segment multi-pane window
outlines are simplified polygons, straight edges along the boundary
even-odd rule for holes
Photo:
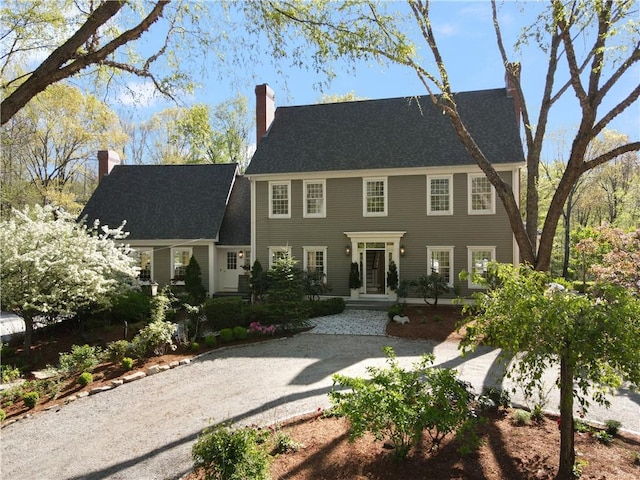
[[[325,249],[318,247],[309,247],[305,249],[305,263],[304,267],[307,272],[320,272],[325,273]]]
[[[227,270],[236,270],[238,266],[238,256],[236,251],[228,251],[227,254]]]
[[[386,179],[364,179],[364,216],[384,216],[387,212],[387,202]]]
[[[138,277],[140,282],[149,283],[152,279],[152,267],[153,253],[152,249],[146,249],[144,250],[139,250],[140,268],[140,272]]]
[[[427,187],[428,214],[433,215],[448,215],[453,213],[452,182],[452,176],[428,176]]]
[[[325,182],[316,180],[312,181],[304,181],[304,217],[325,217]]]
[[[469,214],[491,214],[495,213],[495,200],[493,187],[484,174],[473,174],[469,176]]]
[[[453,247],[427,247],[428,267],[428,274],[435,273],[439,274],[444,278],[448,285],[453,285],[453,278],[452,274],[453,268]]]
[[[482,286],[473,281],[474,276],[479,276],[486,277],[488,272],[488,263],[495,260],[495,247],[468,247],[469,270],[472,274],[469,279],[469,288],[479,288]]]
[[[172,266],[172,275],[171,279],[175,282],[184,282],[186,272],[186,268],[189,263],[192,253],[192,248],[171,248]]]
[[[269,199],[270,207],[270,217],[290,218],[290,182],[270,182],[269,186],[270,190],[270,195]]]

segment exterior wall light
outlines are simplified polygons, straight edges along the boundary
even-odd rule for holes
[[[351,246],[349,245],[348,244],[345,248],[345,253],[347,256],[351,255]]]
[[[402,244],[400,247],[400,255],[403,256],[405,255],[405,248]]]

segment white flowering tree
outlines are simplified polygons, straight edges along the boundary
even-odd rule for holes
[[[25,322],[24,352],[30,352],[34,319],[40,316],[51,318],[75,313],[78,309],[91,304],[108,304],[111,297],[131,283],[138,273],[139,268],[129,248],[116,241],[127,237],[122,230],[124,224],[116,229],[101,227],[97,223],[89,227],[76,221],[69,213],[51,206],[38,206],[14,212],[12,217],[1,222],[0,231],[0,244],[1,258],[0,273],[2,309],[12,311],[23,317]]]

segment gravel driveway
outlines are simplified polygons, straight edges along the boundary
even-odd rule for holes
[[[461,360],[455,344],[392,338],[379,335],[363,336],[351,335],[303,334],[291,338],[216,350],[195,360],[190,364],[145,378],[9,425],[1,430],[2,455],[1,478],[14,479],[177,479],[189,472],[192,466],[190,450],[200,431],[211,423],[269,424],[328,406],[327,393],[332,386],[331,375],[338,372],[350,375],[363,375],[367,365],[383,365],[382,347],[389,345],[395,349],[401,363],[409,364],[426,352],[434,352],[437,364],[457,368],[461,376],[479,390],[486,384],[494,384],[502,369],[496,361],[497,351],[479,348],[474,355]],[[640,432],[640,396],[624,391],[615,401],[613,411],[600,413],[601,419],[619,418],[627,428]]]

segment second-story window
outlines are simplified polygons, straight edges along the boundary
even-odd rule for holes
[[[304,181],[304,217],[326,217],[325,208],[325,182],[321,180],[311,180],[307,181]]]
[[[387,182],[386,178],[370,178],[368,179],[364,179],[363,189],[364,203],[364,216],[387,216],[387,190],[386,186]]]
[[[447,175],[443,176],[427,176],[427,213],[430,215],[449,215],[453,214],[453,200],[452,179],[452,175]]]
[[[290,218],[290,182],[269,182],[269,189],[270,193],[269,200],[269,216],[272,218]]]
[[[494,188],[484,174],[470,174],[468,184],[469,193],[468,202],[468,214],[495,214],[495,201]]]

